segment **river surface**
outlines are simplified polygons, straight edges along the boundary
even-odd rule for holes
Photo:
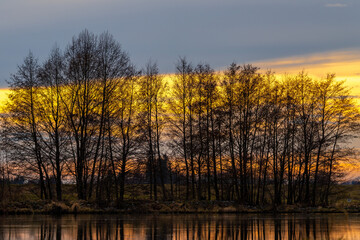
[[[170,239],[182,240],[187,239],[244,239],[248,240],[283,239],[295,240],[300,239],[360,239],[360,214],[313,214],[309,215],[297,214],[284,214],[280,215],[262,214],[253,215],[249,214],[196,215],[192,214],[185,215],[76,215],[66,215],[57,217],[44,215],[32,215],[0,216],[0,240],[9,239],[30,240],[34,239],[49,240],[70,240],[74,239],[85,240],[119,239],[123,240],[132,239],[159,239],[163,240]]]

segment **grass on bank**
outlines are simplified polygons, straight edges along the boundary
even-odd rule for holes
[[[180,189],[177,193],[177,200],[180,196],[181,200],[171,201],[161,201],[161,191],[159,191],[158,196],[159,201],[153,201],[149,200],[149,190],[147,185],[127,185],[125,193],[125,201],[120,204],[113,202],[108,202],[100,207],[95,200],[85,201],[78,200],[75,185],[63,185],[63,201],[61,202],[40,199],[39,186],[32,184],[13,184],[4,186],[0,191],[0,213],[14,213],[18,214],[45,213],[57,214],[66,213],[118,213],[122,212],[131,213],[150,213],[154,212],[161,213],[217,213],[254,212],[270,212],[275,211],[271,205],[257,207],[240,205],[230,201],[215,201],[215,197],[212,201],[185,201],[185,188]],[[277,208],[278,212],[342,212],[347,211],[356,212],[360,212],[360,185],[336,185],[333,193],[330,198],[330,207],[324,208],[320,207],[314,208],[308,208],[298,205],[284,205]]]

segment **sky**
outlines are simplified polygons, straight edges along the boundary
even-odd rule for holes
[[[185,57],[195,64],[199,62],[208,63],[216,70],[224,70],[232,61],[240,64],[253,63],[265,70],[270,69],[280,74],[289,73],[296,73],[303,70],[320,77],[330,73],[336,73],[339,79],[346,79],[355,96],[360,96],[360,33],[359,29],[360,17],[360,0],[355,0],[0,0],[0,88],[8,88],[7,80],[31,50],[38,58],[40,63],[44,61],[55,44],[64,49],[73,37],[85,29],[97,34],[108,31],[120,42],[124,50],[129,53],[131,60],[141,69],[149,59],[157,61],[161,73],[173,73],[178,57]],[[0,102],[6,101],[7,91],[0,89]],[[353,141],[356,148],[360,147],[360,141]]]
[[[0,88],[7,88],[6,81],[30,50],[42,63],[55,43],[64,49],[73,36],[85,29],[98,34],[108,30],[120,42],[124,50],[128,52],[133,62],[140,68],[150,59],[157,61],[161,73],[171,73],[175,71],[175,64],[178,58],[185,56],[193,63],[204,62],[209,63],[215,70],[222,70],[232,62],[245,63],[258,63],[264,68],[270,68],[284,71],[318,65],[321,69],[321,64],[332,63],[332,67],[327,66],[326,71],[337,72],[337,61],[356,63],[360,58],[360,33],[359,29],[360,17],[360,1],[355,0],[150,0],[0,0]],[[343,77],[356,76],[359,72],[353,67],[351,73],[345,72]],[[290,65],[273,64],[285,61],[292,62]],[[309,59],[322,58],[310,64]],[[318,68],[317,72],[323,72]],[[303,60],[293,62],[297,59]]]

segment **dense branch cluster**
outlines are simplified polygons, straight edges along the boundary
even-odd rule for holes
[[[358,111],[344,83],[336,80],[334,75],[330,74],[321,79],[313,78],[303,72],[295,76],[276,77],[272,72],[260,73],[258,68],[251,65],[232,64],[222,73],[215,72],[208,64],[191,65],[184,57],[177,61],[175,74],[168,76],[160,75],[156,64],[150,61],[142,71],[135,70],[128,55],[108,32],[97,36],[85,30],[75,37],[63,52],[55,46],[47,60],[41,66],[30,52],[10,80],[11,93],[2,118],[2,143],[4,155],[13,175],[26,176],[39,184],[41,198],[61,200],[64,181],[76,185],[78,199],[95,200],[100,204],[123,201],[132,197],[169,200],[230,200],[252,205],[301,203],[315,205],[327,205],[332,187],[339,177],[341,164],[351,153],[346,145],[355,131],[358,115]],[[142,192],[145,196],[133,196]]]

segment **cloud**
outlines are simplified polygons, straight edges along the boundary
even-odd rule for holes
[[[337,7],[335,8],[342,7],[347,7],[348,5],[347,4],[339,3],[328,3],[330,4],[326,4],[325,7],[330,7],[332,8]]]
[[[304,55],[300,55],[289,57],[273,59],[270,59],[262,61],[254,62],[254,64],[266,69],[271,69],[279,72],[296,73],[302,69],[304,69],[311,73],[315,75],[322,76],[328,72],[335,72],[339,76],[353,76],[359,78],[359,74],[358,67],[360,64],[360,48],[352,48],[354,49],[349,49],[334,51],[323,52]]]

